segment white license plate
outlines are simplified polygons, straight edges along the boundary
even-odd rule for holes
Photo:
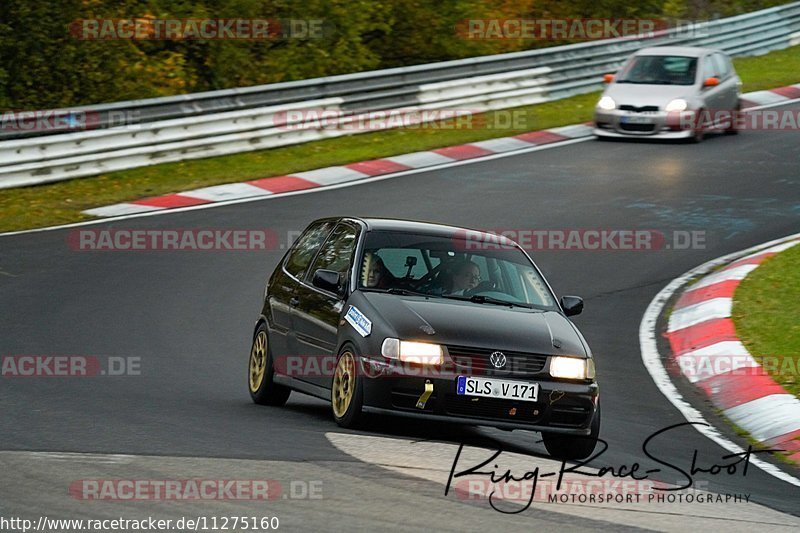
[[[535,383],[507,380],[466,376],[459,376],[457,379],[457,395],[485,397],[537,402],[539,385]]]
[[[619,120],[624,124],[651,124],[653,120],[649,117],[645,116],[624,116]]]

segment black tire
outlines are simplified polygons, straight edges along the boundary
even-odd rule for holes
[[[704,108],[697,111],[697,123],[694,128],[692,137],[688,140],[693,143],[698,143],[702,142],[705,137],[706,131],[705,125],[701,121],[702,117],[705,112]]]
[[[345,345],[338,356],[333,378],[331,382],[331,402],[333,418],[339,426],[346,428],[356,428],[361,426],[364,420],[363,405],[363,382],[356,353],[353,347],[349,345]],[[349,399],[344,398],[349,395]]]
[[[248,365],[248,389],[253,402],[260,405],[282,406],[286,403],[291,393],[291,389],[274,382],[274,369],[266,325],[261,322],[254,335]]]
[[[601,421],[601,411],[599,403],[591,425],[591,434],[587,436],[581,436],[577,437],[551,433],[543,433],[543,440],[545,447],[550,455],[558,459],[583,459],[590,456],[594,450],[599,436]]]
[[[741,104],[737,104],[737,106],[733,113],[733,117],[732,118],[731,123],[724,133],[727,135],[735,135],[739,133],[737,123],[736,117],[741,113]]]

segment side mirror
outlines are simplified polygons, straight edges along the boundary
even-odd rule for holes
[[[583,311],[584,303],[582,298],[575,296],[563,296],[560,301],[561,306],[566,316],[574,316],[579,314]]]
[[[603,79],[604,83],[611,83],[614,79],[614,74],[612,74],[608,73],[603,76]]]
[[[312,284],[316,287],[330,292],[337,293],[339,292],[339,286],[340,276],[338,272],[324,269],[319,269],[314,272],[312,279]]]
[[[711,87],[718,86],[719,84],[719,79],[715,77],[709,77],[705,79],[703,83],[703,87]]]

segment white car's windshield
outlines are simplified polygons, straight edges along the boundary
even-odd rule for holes
[[[372,231],[366,237],[364,250],[359,260],[359,288],[364,289],[465,299],[481,303],[509,304],[548,309],[556,309],[554,297],[536,268],[519,248],[514,246],[471,242],[463,238],[383,231]]]
[[[635,56],[617,77],[616,82],[621,83],[649,84],[660,85],[692,85],[695,81],[697,66],[697,58],[680,56]]]

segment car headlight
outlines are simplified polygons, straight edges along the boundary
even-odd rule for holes
[[[568,379],[593,379],[595,376],[595,369],[593,359],[588,358],[570,357],[556,356],[551,358],[550,367],[550,373],[552,377]]]
[[[443,351],[441,345],[435,344],[410,341],[404,341],[394,338],[386,338],[382,344],[381,353],[386,358],[399,360],[405,362],[425,364],[442,364],[443,360]]]
[[[604,96],[600,98],[597,104],[597,107],[604,110],[614,110],[616,107],[616,103],[610,96]]]
[[[675,99],[669,102],[665,107],[665,111],[670,112],[678,112],[686,110],[688,108],[688,104],[686,100],[678,98],[680,99]]]

